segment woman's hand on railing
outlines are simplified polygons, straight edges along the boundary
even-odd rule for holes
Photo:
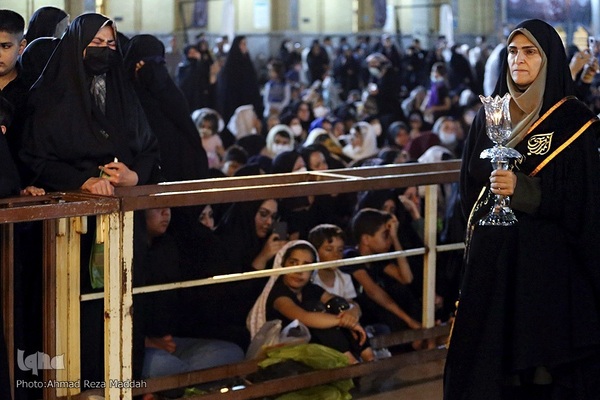
[[[25,196],[40,196],[45,195],[46,191],[42,188],[40,188],[33,186],[28,186],[26,187],[20,191],[20,195]]]
[[[139,180],[138,176],[136,172],[128,168],[124,163],[116,161],[117,162],[111,162],[99,167],[103,174],[103,177],[115,186],[136,186]]]
[[[93,177],[85,181],[81,188],[83,191],[88,192],[93,194],[104,195],[114,195],[114,187],[107,178],[103,178],[97,177]]]

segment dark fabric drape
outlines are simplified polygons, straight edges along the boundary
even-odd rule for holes
[[[37,184],[50,190],[70,190],[79,188],[88,178],[99,176],[98,166],[113,161],[115,157],[137,173],[139,180],[138,184],[145,184],[158,180],[158,151],[156,138],[152,133],[134,90],[125,77],[122,66],[113,67],[107,74],[106,115],[102,114],[93,101],[90,91],[91,77],[86,73],[83,63],[83,51],[108,19],[100,14],[84,14],[74,20],[58,45],[40,78],[33,88],[29,101],[33,113],[26,123],[22,158],[32,170]]]
[[[165,49],[163,43],[153,35],[136,35],[129,41],[124,60],[126,71],[140,100],[151,128],[157,138],[160,151],[162,173],[167,181],[176,181],[208,178],[208,163],[206,153],[202,145],[201,139],[191,118],[189,107],[182,93],[177,87],[168,73],[164,62]],[[144,66],[135,72],[136,63],[144,61]]]

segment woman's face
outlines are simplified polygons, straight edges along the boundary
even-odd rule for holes
[[[304,103],[303,103],[299,105],[297,113],[297,117],[302,121],[308,121],[310,118],[310,109],[308,104]]]
[[[202,211],[199,217],[199,222],[203,225],[209,228],[209,229],[214,230],[215,226],[213,210],[211,206],[212,205],[206,205]]]
[[[396,207],[395,202],[391,199],[387,199],[383,204],[381,210],[384,211],[388,212],[390,214],[395,215],[396,211]]]
[[[299,248],[292,250],[287,258],[283,263],[283,267],[297,266],[309,264],[314,262],[314,256],[312,252],[306,249]],[[310,280],[311,273],[309,270],[304,272],[299,272],[283,275],[283,283],[294,292],[299,292]]]
[[[259,208],[255,216],[255,228],[257,237],[262,238],[266,238],[270,231],[274,220],[277,218],[278,206],[275,200],[270,199],[264,201]]]
[[[247,41],[246,39],[242,39],[239,43],[239,48],[242,54],[247,54],[248,52]]]
[[[536,79],[540,71],[542,62],[542,57],[539,50],[527,37],[522,34],[516,34],[508,46],[508,63],[511,76],[516,85],[520,87],[527,87]]]
[[[94,38],[88,45],[90,47],[104,47],[108,46],[110,49],[115,50],[117,46],[114,34],[114,29],[110,26],[104,26],[97,32]],[[84,53],[85,56],[85,50]]]
[[[289,145],[291,141],[289,137],[286,137],[282,135],[278,134],[276,134],[273,141],[275,143],[273,144],[284,145]]]
[[[296,161],[293,167],[292,172],[300,171],[301,170],[306,170],[306,166],[304,161],[302,157],[299,156],[296,160]]]
[[[328,169],[328,165],[324,155],[319,151],[315,151],[310,154],[309,159],[309,164],[310,170],[317,171],[321,171],[326,170]]]

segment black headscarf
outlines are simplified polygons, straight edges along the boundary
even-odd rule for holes
[[[64,11],[58,8],[50,6],[40,8],[33,13],[29,21],[27,30],[25,36],[25,38],[28,44],[34,40],[41,37],[54,37],[56,32],[57,25],[63,20],[68,17],[68,14]]]
[[[83,61],[84,50],[103,26],[114,26],[111,20],[102,15],[90,13],[82,15],[73,20],[50,59],[43,73],[32,89],[30,104],[33,113],[27,122],[22,157],[36,175],[38,184],[51,190],[70,190],[79,188],[88,178],[99,176],[99,166],[113,161],[115,157],[137,173],[139,185],[156,182],[158,178],[158,150],[156,138],[152,133],[135,92],[125,77],[121,63],[112,67],[106,74],[106,110],[105,114],[96,106],[90,91],[92,76],[87,73]],[[116,47],[120,55],[120,46]]]
[[[294,150],[286,151],[279,154],[273,159],[271,173],[288,173],[292,172],[294,166],[298,158],[302,157],[298,152]]]
[[[544,113],[558,101],[566,96],[575,94],[575,87],[568,67],[568,63],[564,46],[560,37],[554,28],[544,21],[537,19],[532,19],[521,22],[517,25],[514,30],[525,29],[533,35],[541,47],[547,58],[547,76],[540,116]],[[508,92],[508,88],[507,79],[511,79],[509,71],[508,59],[503,57],[501,65],[501,73],[493,95],[498,95],[502,96]]]
[[[151,35],[146,34],[135,36],[129,40],[125,54],[124,61],[127,75],[131,80],[145,112],[153,132],[157,136],[160,150],[162,172],[166,180],[171,181],[202,179],[208,177],[208,164],[207,157],[197,130],[192,120],[187,102],[183,94],[171,78],[165,65],[165,47],[159,39]],[[144,61],[144,66],[135,72],[136,63]]]
[[[37,81],[47,63],[60,41],[60,39],[52,37],[40,37],[28,43],[20,58],[22,78],[27,86],[30,87]]]

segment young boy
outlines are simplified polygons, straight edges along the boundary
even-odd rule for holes
[[[308,235],[308,240],[317,250],[320,262],[325,262],[339,260],[343,259],[343,253],[345,242],[345,233],[340,227],[330,224],[320,224],[311,229]],[[320,286],[331,293],[351,301],[357,297],[356,291],[352,282],[352,277],[338,268],[328,268],[314,271],[312,278],[313,283]]]
[[[402,330],[407,328],[420,330],[421,326],[417,319],[420,309],[419,302],[412,294],[408,286],[412,279],[412,273],[405,257],[397,257],[396,260],[386,260],[381,262],[360,264],[344,268],[344,271],[351,274],[360,293],[357,299],[364,313],[365,324],[374,323],[383,323],[389,326],[392,331]],[[357,244],[356,248],[349,249],[344,253],[345,258],[377,254],[388,252],[393,247],[394,252],[402,250],[397,235],[398,221],[394,216],[386,212],[374,209],[366,208],[359,211],[354,217],[351,224],[354,238]]]
[[[5,9],[0,9],[0,97],[4,98],[10,102],[14,108],[12,112],[12,124],[10,128],[5,124],[7,132],[5,138],[12,157],[13,162],[16,164],[18,173],[23,177],[27,169],[20,161],[18,155],[21,145],[22,128],[24,123],[24,112],[26,105],[28,91],[29,89],[22,78],[19,66],[18,59],[25,48],[26,44],[24,37],[24,30],[25,22],[22,16],[13,11]]]

